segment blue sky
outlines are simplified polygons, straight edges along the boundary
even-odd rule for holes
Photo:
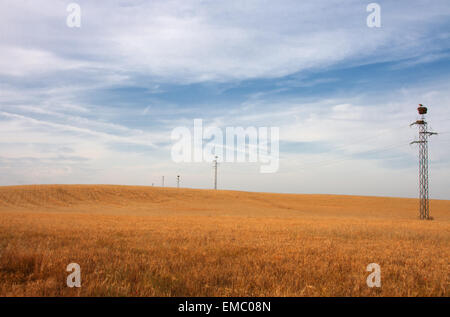
[[[159,185],[164,174],[167,186],[175,186],[178,173],[185,187],[208,188],[212,187],[212,168],[210,163],[176,163],[171,160],[171,131],[178,126],[192,127],[194,118],[201,118],[206,126],[280,127],[280,170],[273,174],[259,174],[259,163],[222,163],[219,172],[219,188],[271,192],[377,195],[417,197],[417,148],[407,145],[418,133],[408,125],[415,120],[417,103],[429,105],[429,121],[432,128],[443,134],[433,137],[430,145],[432,198],[450,199],[450,18],[449,1],[377,1],[381,8],[381,28],[368,28],[366,7],[371,1],[356,0],[342,1],[122,1],[77,1],[81,8],[81,28],[69,28],[66,24],[68,1],[3,1],[0,5],[0,185],[48,183],[83,183]]]

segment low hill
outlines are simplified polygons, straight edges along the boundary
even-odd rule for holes
[[[0,187],[0,296],[449,296],[448,281],[448,260],[450,256],[450,201],[431,201],[431,211],[434,221],[418,221],[418,201],[414,199],[352,196],[275,194],[232,191],[165,188],[137,186],[87,185],[37,185]],[[66,284],[68,273],[65,269],[70,262],[81,266],[81,288],[69,288]],[[377,263],[381,269],[381,288],[370,288],[367,284],[367,265]]]
[[[140,186],[100,185],[27,185],[25,186],[6,186],[0,187],[0,211],[13,210],[67,210],[82,212],[94,212],[111,211],[127,213],[131,211],[150,214],[177,214],[202,215],[285,216],[290,217],[303,216],[309,216],[406,218],[413,219],[417,218],[418,210],[418,199],[379,197],[325,195],[279,194],[220,190],[208,190],[180,188],[168,188]],[[431,204],[431,214],[437,219],[450,220],[450,201],[440,200],[433,200]]]

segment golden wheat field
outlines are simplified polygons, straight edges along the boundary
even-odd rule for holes
[[[321,195],[296,195],[112,185],[37,185],[0,187],[0,296],[449,296],[450,222],[450,201],[431,200],[432,221],[417,220],[417,199]],[[68,288],[66,266],[73,261],[81,266],[81,288]],[[378,263],[381,268],[381,288],[369,288],[366,283],[368,263]]]

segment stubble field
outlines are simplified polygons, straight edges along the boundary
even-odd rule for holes
[[[129,186],[89,185],[38,185],[0,187],[0,296],[449,296],[450,222],[450,201],[431,201],[432,222],[417,220],[417,199],[321,195],[295,195]],[[66,266],[73,261],[81,266],[81,288],[68,288]],[[369,288],[366,283],[368,263],[378,263],[381,268],[381,288]]]

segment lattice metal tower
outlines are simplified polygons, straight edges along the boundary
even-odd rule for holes
[[[420,219],[425,219],[427,220],[431,219],[429,213],[429,191],[428,168],[428,136],[437,134],[437,133],[428,131],[427,123],[425,119],[425,115],[427,114],[427,108],[420,104],[417,110],[419,111],[420,119],[412,123],[411,126],[418,125],[419,129],[419,140],[411,142],[411,144],[419,144],[419,187],[420,209]]]
[[[217,176],[218,160],[218,156],[215,156],[215,160],[213,162],[215,163],[213,164],[214,170],[214,189],[217,190]]]

